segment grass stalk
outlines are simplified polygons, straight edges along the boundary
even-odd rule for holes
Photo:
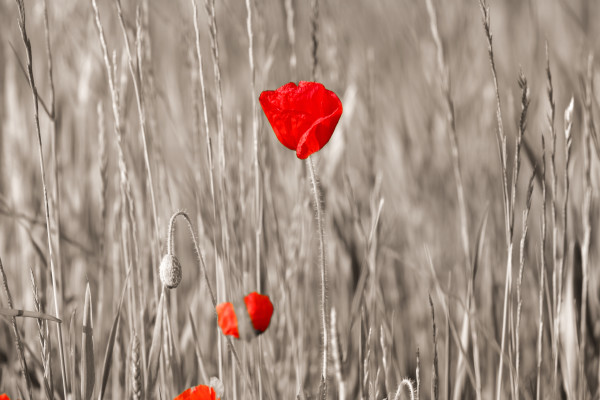
[[[338,385],[338,400],[346,400],[346,385],[342,373],[341,356],[341,352],[337,330],[337,317],[335,308],[332,307],[330,320],[331,322],[331,338],[332,352],[335,374]],[[383,345],[385,341],[382,335],[381,337],[384,368],[385,370],[386,360],[385,349]]]
[[[319,22],[319,0],[311,0],[311,15],[310,19],[311,27],[311,45],[312,65],[311,76],[313,81],[316,81],[317,77],[318,61],[318,44],[319,46],[318,38]]]
[[[81,350],[82,360],[81,364],[82,396],[83,400],[90,400],[93,394],[95,375],[94,350],[93,341],[92,311],[90,287],[89,288],[89,282],[86,286],[85,299],[83,315],[82,338],[82,346]],[[79,391],[79,388],[74,389]]]
[[[286,32],[288,37],[289,47],[291,51],[290,54],[289,62],[292,81],[296,81],[297,69],[297,61],[295,41],[294,14],[293,0],[284,0],[284,5],[286,17]]]
[[[214,170],[212,148],[210,134],[210,126],[208,120],[207,104],[203,68],[202,54],[200,44],[200,37],[198,21],[198,12],[196,0],[190,0],[193,8],[196,51],[198,60],[198,71],[199,75],[203,110],[204,123],[207,147],[207,152],[209,163],[210,187],[213,206],[213,217],[216,222],[215,188],[214,190]]]
[[[526,79],[521,71],[519,78],[519,85],[522,91],[522,109],[515,149],[512,178],[510,182],[510,192],[507,168],[507,150],[506,145],[507,139],[503,127],[500,96],[496,68],[494,59],[489,6],[486,0],[480,0],[480,7],[482,15],[483,24],[488,46],[488,52],[496,98],[497,137],[502,173],[502,181],[505,217],[505,226],[507,255],[504,299],[499,362],[496,392],[496,399],[500,400],[502,391],[503,360],[507,335],[507,320],[509,308],[509,298],[512,298],[512,265],[514,222],[517,185],[520,166],[520,150],[523,136],[525,132],[527,114],[529,103],[529,92]],[[509,368],[511,383],[519,378],[513,376],[512,368]]]
[[[16,318],[15,316],[11,316],[11,324],[13,331],[14,338],[21,369],[21,372],[25,380],[29,399],[33,399],[32,392],[32,382],[28,371],[27,364],[24,354],[24,348],[17,325]],[[2,285],[7,299],[8,307],[13,310],[14,307],[13,300],[8,285],[6,274],[1,259],[0,260],[0,274],[2,281]]]
[[[144,159],[147,175],[151,201],[155,230],[155,239],[159,250],[161,251],[158,216],[151,168],[149,155],[147,134],[146,129],[146,114],[140,87],[141,81],[141,72],[140,74],[142,59],[137,59],[137,69],[134,63],[134,59],[130,47],[121,6],[120,0],[115,0],[128,58],[128,64],[133,83],[140,123],[140,130],[143,146]]]
[[[542,188],[541,238],[540,255],[540,278],[539,301],[539,319],[538,326],[537,349],[536,389],[536,400],[540,400],[542,398],[541,375],[541,371],[543,359],[543,354],[542,350],[543,346],[543,311],[544,299],[546,266],[545,259],[546,237],[547,233],[546,224],[546,147],[544,137],[542,133],[541,137],[542,145],[542,181],[541,179]]]
[[[42,363],[44,384],[44,388],[46,396],[49,400],[54,398],[54,390],[52,377],[50,343],[47,333],[48,329],[48,322],[41,318],[37,318],[38,333],[41,351],[40,355]],[[36,312],[41,313],[42,309],[40,304],[38,287],[35,281],[33,270],[30,268],[30,277],[32,288],[34,304],[34,308]]]
[[[554,398],[558,395],[558,388],[559,384],[558,373],[558,339],[559,335],[558,328],[558,317],[557,313],[558,307],[558,300],[557,273],[559,264],[558,247],[558,233],[556,203],[557,205],[557,193],[558,189],[555,157],[556,151],[556,141],[557,137],[554,123],[555,117],[555,106],[552,76],[550,66],[548,47],[546,42],[546,64],[547,92],[550,108],[548,116],[548,120],[551,138],[551,161],[550,165],[551,183],[551,212],[552,234],[552,260],[553,264],[552,277],[552,304],[550,317],[552,322],[551,336],[552,342],[552,351],[554,368],[553,391]]]
[[[53,209],[55,218],[56,244],[56,255],[58,279],[59,282],[64,282],[63,277],[63,267],[61,255],[61,240],[60,195],[59,166],[59,162],[57,146],[57,119],[55,101],[55,90],[53,68],[53,61],[51,48],[47,0],[44,0],[44,25],[46,50],[48,69],[48,78],[50,89],[50,106],[49,106],[51,126],[52,148],[54,182],[53,191]],[[59,290],[61,305],[64,304],[64,287],[60,285]]]
[[[580,344],[579,355],[580,397],[585,397],[587,393],[586,383],[585,364],[587,334],[587,310],[590,249],[592,225],[591,203],[592,199],[591,170],[591,134],[593,127],[592,101],[593,75],[593,55],[588,56],[587,74],[585,79],[584,100],[584,124],[583,131],[584,175],[584,193],[582,217],[582,221],[584,236],[581,249],[582,259],[582,289],[580,323]]]
[[[564,148],[565,160],[564,185],[564,198],[562,210],[562,225],[563,229],[562,236],[562,253],[559,259],[556,271],[556,279],[557,285],[556,296],[555,333],[555,339],[558,345],[560,342],[560,332],[563,283],[564,268],[568,250],[567,231],[567,224],[568,220],[567,215],[569,195],[569,184],[570,186],[569,171],[570,159],[572,140],[571,130],[572,126],[572,116],[574,104],[574,99],[573,97],[565,110],[564,119],[564,131],[565,137]],[[558,346],[557,348],[557,359],[555,362],[555,371],[557,378],[556,384],[558,387]]]
[[[459,208],[460,231],[465,263],[469,264],[470,254],[468,232],[467,210],[465,201],[464,188],[460,168],[460,161],[454,109],[454,103],[452,98],[450,82],[450,73],[445,61],[442,42],[439,34],[436,13],[433,5],[432,0],[425,0],[430,22],[430,28],[436,49],[437,64],[441,80],[441,86],[444,97],[446,109],[446,118],[448,126],[447,132],[450,143],[450,147]]]
[[[522,285],[525,262],[525,246],[528,229],[528,217],[530,212],[532,197],[534,186],[534,181],[536,174],[535,167],[529,181],[525,209],[523,210],[522,223],[522,232],[519,250],[519,273],[517,283],[517,311],[515,329],[515,373],[516,377],[515,382],[515,392],[517,396],[519,395],[520,369],[520,334],[519,336],[522,305]]]
[[[437,335],[435,317],[435,311],[432,299],[429,293],[429,302],[431,310],[432,324],[432,329],[433,347],[434,345],[433,354],[432,370],[431,385],[431,398],[434,400],[439,400],[439,383],[438,362],[437,339]]]
[[[35,83],[33,71],[33,64],[31,44],[26,31],[25,12],[25,8],[23,0],[16,0],[19,12],[19,16],[18,23],[24,45],[27,55],[27,75],[33,98],[35,129],[37,134],[38,149],[42,182],[44,204],[47,236],[51,274],[55,311],[55,315],[58,319],[60,315],[58,304],[58,299],[59,293],[56,278],[51,232],[51,228],[48,193],[42,145],[41,132],[39,118],[39,111],[38,92]],[[62,335],[62,324],[57,324],[57,332],[63,384],[63,391],[66,399],[68,387]]]
[[[254,145],[254,164],[255,186],[255,234],[256,256],[256,279],[257,291],[261,293],[260,264],[260,240],[262,229],[262,214],[260,184],[259,155],[258,122],[258,113],[256,87],[253,41],[252,12],[252,7],[251,0],[246,0],[247,18],[247,29],[249,44],[249,62],[251,75],[252,113],[252,129]]]
[[[140,354],[140,342],[136,333],[133,331],[133,336],[131,354],[131,376],[132,400],[142,400],[142,388],[143,386],[141,372],[141,367],[140,363],[141,359]]]
[[[211,50],[216,89],[217,113],[218,135],[219,158],[221,170],[221,182],[224,178],[225,172],[225,159],[224,136],[223,107],[223,100],[221,84],[221,72],[219,62],[219,55],[218,36],[216,18],[216,13],[215,0],[205,0],[205,6],[208,16],[208,22],[211,41]]]

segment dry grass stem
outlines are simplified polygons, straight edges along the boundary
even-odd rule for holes
[[[33,98],[35,128],[36,128],[40,166],[42,181],[43,194],[48,246],[48,256],[50,263],[52,284],[55,309],[55,314],[58,319],[60,315],[58,301],[59,292],[56,280],[56,274],[54,264],[53,248],[51,234],[51,229],[49,203],[44,160],[42,146],[42,142],[38,108],[39,108],[38,93],[35,83],[33,71],[33,59],[30,41],[26,31],[25,14],[25,8],[23,0],[16,0],[19,12],[19,17],[18,22],[21,35],[27,55],[27,75]],[[66,377],[66,367],[64,354],[61,324],[57,324],[57,332],[62,375],[64,396],[67,397],[68,384]],[[31,398],[31,390],[29,389],[29,393]]]

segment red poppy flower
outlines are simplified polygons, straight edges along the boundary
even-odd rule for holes
[[[7,396],[9,395],[4,394],[0,394],[0,400],[9,400],[11,399]]]
[[[268,296],[253,292],[244,297],[243,300],[222,303],[217,305],[216,309],[218,317],[218,323],[222,330],[223,334],[232,336],[246,340],[249,340],[264,332],[268,328],[273,312],[273,306]]]
[[[258,99],[279,141],[286,147],[296,152],[298,158],[303,159],[318,151],[329,141],[340,118],[343,110],[341,102],[335,93],[325,88],[321,83],[300,81],[298,85],[291,82],[274,91],[263,91]]]
[[[216,396],[216,392],[212,387],[204,385],[200,385],[193,387],[186,390],[173,399],[176,400],[220,400]]]

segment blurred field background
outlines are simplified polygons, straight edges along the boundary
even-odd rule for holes
[[[257,215],[253,127],[253,97],[291,81],[312,80],[313,31],[318,41],[316,79],[339,95],[345,110],[330,144],[313,156],[320,182],[324,209],[330,307],[336,314],[330,354],[328,398],[409,398],[408,389],[397,393],[400,382],[408,377],[421,398],[598,398],[600,315],[597,236],[598,220],[598,151],[594,122],[598,117],[597,62],[600,4],[588,0],[491,1],[489,11],[507,152],[509,186],[522,107],[519,71],[527,78],[530,100],[516,192],[511,284],[501,389],[498,385],[507,261],[502,175],[497,139],[496,98],[480,4],[475,1],[433,1],[450,88],[465,204],[465,225],[461,222],[444,88],[427,2],[320,0],[316,14],[313,2],[293,0],[251,1],[255,91],[249,62],[246,2],[216,1],[215,12],[223,105],[224,171],[220,160],[218,91],[211,52],[210,6],[199,0],[197,20],[214,175],[213,202],[192,3],[188,0],[123,2],[123,15],[145,115],[145,127],[152,182],[148,180],[135,86],[115,2],[100,0],[98,6],[116,86],[122,139],[118,145],[108,79],[91,1],[46,2],[54,95],[49,78],[43,0],[25,3],[26,27],[31,43],[36,90],[54,118],[40,105],[40,126],[48,191],[52,245],[65,358],[63,378],[55,323],[17,317],[34,398],[97,398],[105,384],[104,399],[169,398],[214,376],[221,377],[227,399],[317,398],[320,370],[318,237],[306,165],[278,142],[262,112],[258,107],[259,219]],[[27,57],[19,29],[17,4],[2,0],[0,12],[0,256],[15,308],[55,314],[34,109],[26,71]],[[158,325],[160,353],[155,385],[149,369],[160,291],[158,265],[166,250],[169,217],[184,209],[192,220],[218,301],[229,301],[257,289],[257,225],[261,292],[269,295],[276,309],[268,331],[253,343],[235,342],[240,368],[222,338],[187,227],[178,219],[176,249],[185,277],[179,288],[166,292],[166,307]],[[29,398],[9,317],[0,319],[0,390],[15,398]],[[547,43],[555,105],[557,196],[552,196],[550,107],[546,66]],[[574,97],[566,230],[562,215],[565,193],[565,108]],[[522,285],[518,285],[523,212],[534,164],[537,170],[523,251]],[[538,372],[539,292],[543,253],[545,270],[541,362]],[[552,284],[564,259],[562,302],[558,311]],[[546,199],[542,199],[542,134],[545,138]],[[93,330],[91,343],[82,318],[90,311]],[[542,209],[546,204],[546,244],[542,253]],[[557,212],[555,253],[551,205],[555,200]],[[465,228],[468,241],[468,260],[460,236]],[[436,337],[434,342],[430,294],[435,312]],[[150,183],[154,192],[157,221],[155,225]],[[35,303],[31,274],[40,293]],[[3,290],[0,307],[10,307]]]

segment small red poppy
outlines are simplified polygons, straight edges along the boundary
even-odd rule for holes
[[[4,394],[0,394],[0,400],[9,400],[11,399],[7,396],[9,395]]]
[[[212,387],[204,385],[200,385],[193,387],[186,390],[173,399],[175,400],[220,400],[216,396],[216,392]]]
[[[303,159],[320,150],[330,139],[341,116],[343,110],[341,102],[337,95],[324,87],[322,83],[300,81],[298,85],[292,82],[284,85],[274,91],[263,91],[258,99],[278,139],[285,147],[296,151],[298,158]]]
[[[224,335],[228,335],[247,340],[249,340],[264,332],[268,328],[273,312],[273,306],[268,296],[253,292],[244,297],[242,303],[241,299],[237,301],[218,304],[216,308],[218,319],[218,323]]]

